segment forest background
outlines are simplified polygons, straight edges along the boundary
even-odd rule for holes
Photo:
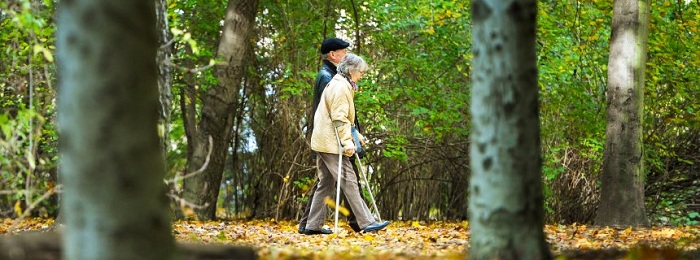
[[[320,64],[319,43],[326,37],[340,36],[352,43],[350,50],[366,58],[371,66],[356,97],[364,134],[373,141],[363,162],[371,169],[370,183],[383,218],[410,220],[462,220],[467,218],[469,167],[469,105],[471,46],[469,2],[422,0],[399,3],[388,1],[259,1],[251,45],[252,51],[244,60],[249,66],[232,96],[237,106],[229,109],[232,120],[230,141],[216,143],[225,149],[227,156],[210,159],[222,161],[214,203],[208,207],[187,201],[182,177],[193,172],[188,160],[194,152],[192,131],[203,116],[203,99],[221,83],[214,70],[227,1],[160,1],[166,23],[160,24],[164,40],[158,65],[164,77],[161,83],[161,129],[174,215],[183,218],[259,218],[297,219],[315,179],[306,130],[311,103],[312,83]],[[599,199],[599,176],[605,139],[606,84],[612,1],[540,1],[538,17],[538,59],[546,223],[592,223]],[[57,214],[58,161],[56,128],[55,1],[9,1],[0,2],[0,108],[0,176],[0,217],[53,216]],[[653,224],[697,225],[700,220],[700,112],[700,72],[699,51],[700,7],[697,1],[651,1],[644,112],[645,193],[647,214]]]

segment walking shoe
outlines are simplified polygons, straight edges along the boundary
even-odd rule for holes
[[[371,224],[364,228],[364,232],[368,232],[377,231],[383,229],[387,226],[388,226],[390,222],[388,221],[387,221],[380,222],[375,222]]]
[[[307,235],[314,235],[321,234],[325,235],[334,233],[331,230],[327,229],[315,230],[309,229],[305,229],[304,234]]]
[[[350,222],[349,225],[354,232],[361,232],[364,230],[356,223],[358,222]]]

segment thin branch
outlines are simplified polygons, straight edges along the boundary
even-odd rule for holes
[[[190,73],[196,73],[207,70],[215,66],[220,65],[227,65],[227,63],[225,62],[214,62],[205,66],[198,67],[192,68],[183,67],[169,61],[165,61],[167,62],[163,62],[164,65],[172,67],[181,70],[179,71],[184,71]]]
[[[29,205],[29,207],[25,210],[22,213],[19,217],[14,220],[11,226],[8,230],[8,233],[12,233],[17,227],[19,225],[20,221],[27,217],[34,209],[37,205],[47,199],[54,194],[62,192],[62,185],[60,184],[58,185],[52,189],[50,189],[46,192],[39,198]]]
[[[175,42],[175,38],[173,36],[169,41],[160,46],[159,45],[159,49],[165,49],[169,47]]]
[[[186,200],[180,197],[171,191],[171,192],[168,193],[167,196],[176,201],[180,207],[186,206],[187,207],[195,209],[202,209],[208,207],[209,203],[208,202],[203,205],[199,205],[189,202]]]
[[[210,157],[212,153],[213,149],[213,139],[210,135],[209,138],[209,148],[208,153],[205,159],[205,161],[201,168],[194,172],[188,173],[182,176],[176,176],[172,179],[168,180],[166,180],[166,184],[174,184],[181,180],[194,176],[194,175],[202,173],[207,167],[210,161]]]

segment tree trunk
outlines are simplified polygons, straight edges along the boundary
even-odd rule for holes
[[[536,0],[478,0],[473,2],[473,84],[471,108],[472,114],[471,151],[470,212],[470,248],[468,253],[470,259],[547,259],[551,258],[544,236],[543,227],[543,197],[541,171],[539,114],[538,109],[538,83],[535,43],[537,4]]]
[[[158,72],[159,108],[160,115],[158,125],[159,135],[161,139],[161,146],[164,156],[164,162],[166,162],[167,154],[169,143],[169,136],[171,116],[172,101],[173,97],[172,90],[172,78],[170,61],[172,52],[170,40],[172,39],[168,22],[167,4],[167,0],[154,0],[156,8],[156,16],[159,47],[157,53],[156,60],[158,67]]]
[[[233,128],[233,119],[237,114],[243,112],[238,110],[238,100],[246,63],[245,58],[252,45],[250,41],[252,34],[257,10],[258,0],[229,0],[223,29],[216,56],[224,63],[215,66],[215,73],[219,82],[217,86],[210,88],[204,96],[201,119],[194,137],[193,151],[192,155],[188,160],[188,171],[193,172],[203,167],[208,160],[205,170],[201,173],[185,179],[184,188],[184,199],[201,207],[194,209],[198,218],[204,220],[214,219],[220,184]],[[213,140],[212,154],[208,155],[210,136]]]
[[[57,15],[57,42],[60,74],[58,100],[59,153],[61,157],[61,169],[65,191],[62,201],[62,213],[66,222],[63,259],[173,259],[174,243],[167,214],[167,204],[163,182],[164,170],[157,131],[158,105],[156,56],[157,46],[155,10],[154,1],[126,0],[118,2],[106,0],[72,0],[60,2]]]
[[[625,226],[645,226],[650,225],[644,207],[644,182],[642,130],[644,77],[645,69],[649,16],[649,0],[615,0],[614,5],[613,20],[608,71],[607,117],[606,140],[601,177],[601,198],[595,221],[596,225]]]
[[[59,232],[49,231],[51,232],[30,231],[19,234],[8,236],[0,236],[0,259],[7,260],[23,260],[32,259],[39,260],[62,259],[61,256],[64,250],[61,246],[64,236]],[[257,259],[256,252],[253,248],[243,246],[214,244],[177,243],[176,247],[180,258],[175,259],[190,260],[233,259],[245,260],[250,259]],[[100,259],[109,259],[112,257],[104,255]],[[111,258],[114,259],[122,259],[120,258]]]

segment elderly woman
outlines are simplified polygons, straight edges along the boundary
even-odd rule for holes
[[[305,233],[310,234],[331,234],[332,230],[322,229],[327,213],[327,208],[324,203],[324,198],[333,196],[334,188],[338,175],[338,163],[342,164],[342,176],[341,187],[347,198],[349,206],[356,215],[358,225],[366,232],[376,231],[384,228],[390,223],[386,221],[380,223],[376,221],[359,193],[358,181],[348,157],[355,155],[355,146],[351,133],[351,125],[355,120],[354,93],[357,89],[356,83],[363,75],[368,66],[362,58],[353,54],[347,54],[338,65],[338,73],[331,80],[323,92],[318,107],[314,116],[314,126],[311,139],[311,148],[318,152],[317,161],[317,173],[319,180],[318,187],[314,194]],[[343,158],[339,163],[338,156],[341,151],[340,143],[342,144]],[[339,141],[336,136],[336,129],[338,134]],[[364,141],[364,136],[359,138]]]

